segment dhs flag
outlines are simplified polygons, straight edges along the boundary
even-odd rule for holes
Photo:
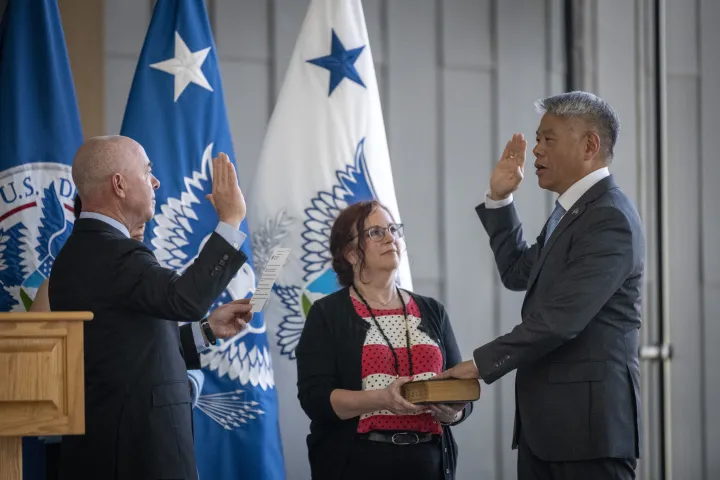
[[[270,331],[275,334],[273,355],[278,379],[285,455],[289,465],[307,465],[307,452],[304,439],[309,432],[309,421],[297,402],[295,351],[309,308],[315,300],[339,289],[328,249],[330,229],[339,211],[348,205],[364,200],[377,199],[389,208],[396,220],[400,222],[378,89],[363,12],[360,0],[312,0],[293,52],[284,82],[266,134],[251,197],[248,203],[256,258],[264,259],[278,246],[291,247],[291,254],[283,268],[265,312]],[[399,280],[402,287],[412,289],[408,259],[403,255]],[[306,466],[293,478],[308,478],[310,469]]]
[[[83,139],[72,78],[56,0],[9,0],[0,25],[0,311],[27,311],[30,307],[38,288],[49,275],[55,258],[71,232],[74,220],[72,205],[75,191],[71,175],[72,160]],[[27,479],[45,479],[45,445],[35,438],[23,438],[23,471]]]
[[[12,0],[7,4],[0,28],[0,311],[26,311],[30,306],[38,288],[49,274],[55,257],[72,231],[74,187],[71,175],[72,160],[83,139],[72,78],[56,0]]]
[[[146,229],[146,241],[153,249],[158,261],[166,267],[182,271],[192,263],[218,222],[217,214],[206,197],[212,187],[212,158],[225,151],[234,163],[234,155],[224,102],[218,59],[204,2],[197,0],[157,0],[132,85],[121,133],[138,141],[145,149],[161,184],[156,193],[157,207],[155,216]],[[203,389],[194,411],[195,448],[200,479],[284,479],[284,467],[278,423],[277,398],[263,314],[256,314],[248,327],[237,336],[201,356],[204,375]],[[212,308],[231,300],[248,297],[254,290],[256,283],[252,262],[247,262]],[[241,249],[252,259],[251,242],[247,239]],[[247,234],[247,226],[244,221],[240,228]]]

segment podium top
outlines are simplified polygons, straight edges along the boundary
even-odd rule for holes
[[[93,319],[93,313],[88,311],[78,311],[74,312],[4,312],[0,313],[0,322],[44,322],[59,321],[63,322],[72,321],[89,321]]]

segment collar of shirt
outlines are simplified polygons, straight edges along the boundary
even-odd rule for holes
[[[609,169],[606,166],[585,176],[570,187],[561,195],[557,199],[561,206],[567,211],[593,186],[600,181],[610,175]]]
[[[101,221],[115,228],[125,235],[126,237],[130,238],[130,233],[126,226],[125,226],[116,220],[112,218],[102,214],[94,212],[81,212],[79,219],[93,219]]]

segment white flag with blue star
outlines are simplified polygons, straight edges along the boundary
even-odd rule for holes
[[[256,265],[264,265],[271,250],[280,246],[292,249],[265,310],[278,388],[285,458],[288,465],[293,465],[293,478],[309,478],[309,468],[296,472],[297,465],[307,465],[306,438],[309,422],[297,401],[295,351],[310,305],[317,299],[339,289],[328,250],[330,228],[339,211],[348,205],[362,200],[377,199],[389,208],[396,220],[400,222],[380,101],[371,50],[360,0],[312,0],[288,67],[287,74],[268,128],[248,206]],[[400,285],[412,289],[409,265],[404,254],[399,275]]]

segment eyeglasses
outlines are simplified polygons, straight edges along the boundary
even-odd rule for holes
[[[403,224],[389,224],[387,227],[375,226],[369,228],[364,231],[370,239],[376,242],[380,242],[384,240],[387,232],[389,232],[396,239],[403,237],[404,233]],[[357,235],[351,238],[353,239],[357,237]]]

